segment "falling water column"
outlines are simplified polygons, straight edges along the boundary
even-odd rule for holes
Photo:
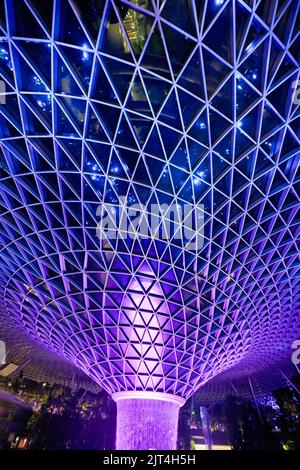
[[[174,395],[163,393],[149,392],[124,392],[116,393],[112,395],[117,404],[117,426],[116,449],[121,450],[175,450],[177,447],[177,437],[179,408],[183,405],[185,400]]]

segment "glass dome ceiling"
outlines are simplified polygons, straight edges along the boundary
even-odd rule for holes
[[[229,0],[44,1],[0,0],[0,75],[2,82],[0,112],[0,158],[1,320],[12,332],[17,329],[47,349],[65,357],[110,392],[142,390],[172,393],[187,398],[202,384],[226,370],[235,378],[290,359],[292,341],[299,338],[300,321],[299,308],[299,105],[293,98],[293,84],[299,77],[299,1]],[[124,196],[128,205],[140,203],[151,213],[151,204],[204,206],[204,245],[195,252],[173,239],[119,237],[101,244],[96,235],[98,203],[116,204]]]

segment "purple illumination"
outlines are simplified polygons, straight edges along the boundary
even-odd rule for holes
[[[293,84],[299,77],[299,37],[295,21],[299,14],[299,1],[292,1],[287,8],[274,1],[267,9],[267,2],[172,0],[103,1],[65,0],[50,2],[6,0],[0,15],[0,77],[5,87],[5,104],[0,104],[0,267],[0,333],[4,328],[9,341],[38,349],[46,365],[50,353],[74,365],[115,397],[118,405],[117,448],[175,448],[179,406],[200,387],[223,373],[230,382],[234,378],[242,379],[290,361],[290,344],[300,337],[299,292],[299,191],[296,186],[299,176],[299,104],[292,102]],[[201,249],[189,250],[183,238],[127,237],[121,232],[117,239],[100,240],[96,237],[97,213],[100,203],[117,204],[122,196],[128,205],[139,203],[150,213],[152,205],[204,207],[204,242]],[[156,224],[161,228],[167,218],[161,217]]]

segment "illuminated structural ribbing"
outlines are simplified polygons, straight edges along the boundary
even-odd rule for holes
[[[1,319],[50,351],[66,358],[113,395],[128,392],[128,399],[118,400],[118,447],[174,447],[179,403],[189,397],[202,385],[225,371],[239,378],[288,358],[291,342],[299,337],[299,216],[299,194],[296,187],[299,158],[299,104],[293,97],[293,84],[299,77],[299,1],[272,2],[233,0],[203,2],[199,0],[137,1],[58,0],[45,2],[8,0],[0,2],[0,73],[5,89],[5,103],[0,105],[0,159]],[[98,204],[116,205],[125,196],[127,206],[141,203],[149,213],[153,204],[204,206],[204,244],[197,250],[189,250],[183,240],[120,236],[101,243],[96,235]],[[165,414],[165,427],[174,430],[168,441],[161,441],[169,431],[156,432],[161,413]],[[133,421],[135,429],[130,437],[120,435],[120,427]],[[144,418],[142,429],[137,428],[146,407],[150,422]],[[134,393],[146,393],[146,399],[134,397]],[[138,440],[142,431],[150,440]],[[164,394],[159,401],[151,398],[156,394]],[[167,222],[162,216],[157,225]]]

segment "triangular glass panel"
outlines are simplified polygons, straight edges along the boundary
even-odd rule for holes
[[[5,11],[4,0],[0,0],[0,28],[3,29],[4,34],[6,31],[6,26]]]
[[[243,54],[247,55],[252,52],[256,45],[260,42],[262,38],[268,34],[267,27],[254,16],[252,19],[249,30],[248,31],[246,40],[243,46]]]
[[[238,3],[237,3],[235,7],[236,9],[235,28],[236,26],[236,44],[237,54],[236,52],[237,57],[239,57],[241,53],[242,49],[248,29],[249,22],[251,21],[251,14],[242,4]]]
[[[108,174],[115,177],[127,178],[127,176],[124,170],[123,165],[120,159],[120,158],[115,150],[113,150],[110,161],[109,169],[108,170]]]
[[[18,54],[16,48],[14,53],[15,61],[15,66],[19,68],[20,72],[19,77],[19,88],[25,91],[38,92],[36,93],[42,92],[49,91],[48,85],[43,81],[43,77],[41,77],[37,71],[33,69],[23,57],[19,52]]]
[[[47,126],[46,124],[41,117],[34,114],[29,107],[25,106],[24,111],[26,115],[26,123],[24,127],[26,132],[29,134],[38,135],[49,135],[51,131]]]
[[[36,170],[42,170],[43,164],[40,160],[42,159],[46,161],[46,159],[48,163],[54,171],[57,166],[56,161],[53,139],[52,137],[46,138],[44,136],[41,138],[35,136],[35,137],[29,140],[29,144],[33,153],[37,152],[36,159],[34,156],[33,160],[36,168]]]
[[[151,183],[147,169],[147,168],[144,163],[142,158],[140,158],[137,164],[134,175],[133,176],[138,182],[144,184],[148,186],[151,186]]]
[[[189,159],[185,141],[182,141],[180,145],[177,148],[170,160],[170,163],[183,169],[189,169]]]
[[[189,174],[189,172],[185,171],[173,166],[174,165],[170,165],[169,167],[170,175],[176,192],[177,191],[181,188],[181,187],[183,183]]]
[[[115,92],[104,71],[101,63],[98,59],[95,65],[93,84],[93,88],[91,94],[91,98],[96,100],[103,101],[110,103],[118,104],[117,98]]]
[[[73,160],[77,165],[77,169],[81,167],[82,147],[82,142],[77,140],[78,139],[61,139],[59,141],[64,150]]]
[[[221,83],[225,81],[225,78],[228,74],[230,70],[226,65],[205,49],[203,47],[203,59],[205,71],[205,75],[207,91],[209,98],[213,92],[218,88]]]
[[[146,156],[145,158],[149,171],[153,185],[155,185],[156,184],[158,179],[160,176],[163,169],[165,165],[165,162]]]
[[[194,14],[193,7],[192,3],[187,2],[184,0],[177,0],[175,4],[166,1],[162,11],[162,17],[171,23],[175,24],[179,28],[187,32],[192,35],[196,36],[196,27]]]
[[[90,79],[93,61],[93,51],[90,50],[88,45],[85,44],[83,49],[76,49],[72,47],[61,47],[60,51],[63,57],[71,72],[77,80],[87,92],[90,84]]]
[[[213,24],[203,38],[203,42],[211,49],[217,54],[219,55],[228,62],[233,62],[233,57],[232,24],[232,18],[233,14],[230,2],[225,9],[224,9]]]
[[[289,77],[294,72],[295,72],[295,76],[298,72],[298,68],[297,64],[293,61],[291,59],[288,55],[289,54],[285,54],[285,55],[281,63],[280,62],[280,67],[278,68],[276,73],[272,80],[272,87],[273,87],[280,81],[285,77]]]
[[[24,41],[17,41],[15,42],[18,47],[30,61],[31,64],[38,73],[39,75],[47,85],[50,89],[51,79],[51,50],[50,43],[43,43]]]
[[[169,56],[174,77],[178,77],[182,68],[185,64],[189,57],[192,53],[197,43],[193,41],[183,33],[180,33],[166,25],[163,25],[163,32]],[[180,44],[180,47],[177,45]]]
[[[100,50],[106,54],[125,60],[128,62],[134,62],[133,56],[131,52],[130,43],[128,39],[127,35],[124,31],[124,20],[127,14],[128,10],[128,6],[123,4],[116,11],[113,4],[109,3],[107,15],[107,24],[104,29],[102,39],[100,43]]]
[[[76,125],[81,131],[82,132],[83,130],[85,118],[86,110],[86,101],[82,99],[78,98],[64,97],[59,97],[61,98],[57,98],[62,104],[64,109],[65,109]]]
[[[236,128],[235,133],[235,158],[236,158],[241,155],[248,149],[250,149],[250,147],[254,144],[250,140],[240,128]]]
[[[54,60],[56,64],[56,87],[55,92],[69,95],[78,96],[83,96],[83,91],[80,87],[76,76],[76,80],[58,53],[54,50]]]
[[[179,96],[180,108],[184,124],[186,129],[188,128],[191,123],[205,105],[205,103],[196,98],[190,94],[183,91],[178,87],[177,90]]]
[[[131,149],[125,149],[121,148],[123,149],[119,149],[120,156],[122,159],[123,164],[127,166],[132,174],[134,172],[135,168],[140,156],[140,154],[137,150],[136,152]]]
[[[171,192],[172,193],[173,191],[171,179],[168,170],[164,170],[161,174],[159,179],[156,185],[159,190],[165,191],[169,193]]]
[[[103,129],[103,126],[97,115],[93,110],[91,106],[87,114],[87,131],[86,136],[88,139],[105,142],[108,142],[108,139]]]
[[[170,157],[172,153],[175,149],[179,142],[182,138],[182,134],[163,125],[159,125],[159,129],[163,144],[167,157]]]
[[[156,125],[154,125],[152,129],[151,133],[147,141],[146,145],[144,149],[144,152],[156,156],[160,158],[164,158],[164,152],[163,150],[161,141]]]
[[[188,177],[184,183],[184,185],[178,194],[180,198],[181,198],[185,201],[190,202],[188,203],[193,203],[193,193],[194,195],[193,187],[193,183],[192,178]],[[195,197],[197,197],[196,192],[195,190]]]
[[[145,84],[146,90],[155,114],[157,114],[170,90],[171,84],[165,80],[159,79],[156,77],[145,72],[142,72],[142,76]]]
[[[23,98],[31,109],[35,110],[36,114],[41,114],[42,120],[45,120],[49,126],[49,128],[52,124],[52,116],[51,95],[49,94],[23,94]]]
[[[271,83],[279,65],[285,52],[284,48],[280,45],[273,39],[271,43],[271,48],[269,54],[269,62],[267,74],[267,83]]]
[[[251,83],[257,88],[261,90],[264,85],[264,74],[267,63],[265,60],[265,58],[268,53],[269,45],[269,40],[267,39],[261,43],[239,67],[238,69],[241,74]]]
[[[176,129],[180,129],[181,127],[180,115],[179,113],[177,96],[176,95],[174,90],[174,88],[168,97],[162,109],[158,118],[160,121],[173,127]]]
[[[268,101],[270,102],[279,113],[282,117],[286,117],[287,112],[288,112],[290,107],[288,102],[289,100],[289,96],[292,86],[293,81],[293,77],[289,80],[287,80],[270,93],[267,96]]]
[[[0,118],[0,124],[1,122],[0,131],[0,135],[2,138],[9,137],[19,137],[22,135],[22,131],[18,125],[16,125],[16,123],[12,124],[10,117],[8,113],[3,113],[3,114]]]
[[[282,43],[286,45],[290,39],[290,33],[291,25],[297,13],[298,8],[296,3],[295,2],[291,2],[290,4],[285,10],[279,21],[277,23],[274,29],[274,33],[279,39]]]
[[[56,114],[57,129],[57,133],[58,135],[67,136],[76,136],[80,135],[79,130],[77,126],[71,122],[70,118],[68,118],[64,110],[57,104],[55,104]]]
[[[286,132],[284,138],[284,140],[281,148],[280,157],[281,159],[284,155],[285,156],[291,152],[293,152],[297,149],[295,148],[299,148],[299,143],[297,144],[295,137],[287,127]]]
[[[221,1],[217,1],[207,2],[206,6],[205,15],[203,11],[202,12],[202,13],[204,17],[204,30],[206,31],[209,27],[211,23],[215,20],[215,18],[220,11],[224,5],[223,6],[224,0],[219,0]],[[200,4],[202,3],[200,0]]]
[[[32,12],[28,7],[25,2],[21,2],[17,0],[13,0],[10,4],[10,8],[13,9],[15,20],[12,24],[12,29],[10,32],[13,36],[31,38],[47,38],[47,34]]]
[[[196,143],[193,139],[187,138],[188,147],[190,164],[193,169],[196,167],[201,160],[201,171],[209,172],[210,167],[209,158],[210,156],[207,149],[197,142]]]
[[[209,144],[208,127],[207,114],[207,110],[205,109],[196,120],[191,128],[189,132],[189,135],[195,139],[200,143],[206,146],[210,145]]]
[[[145,68],[149,70],[154,73],[157,73],[157,69],[159,69],[159,75],[168,79],[171,79],[171,76],[165,50],[160,31],[157,25],[152,33],[147,46],[143,54],[141,62],[141,67]]]
[[[254,151],[251,155],[248,155],[242,158],[239,162],[235,163],[235,169],[236,167],[239,171],[235,177],[235,171],[233,171],[234,177],[238,178],[240,173],[241,174],[250,180],[251,177],[254,170],[254,164],[256,157],[256,153],[258,152]]]
[[[126,5],[120,1],[116,0],[115,3],[117,7],[122,18],[122,22],[127,34],[128,41],[130,44],[136,58],[139,58],[144,48],[146,42],[153,23],[153,17],[149,15],[145,14],[140,10],[136,10]],[[150,0],[144,6],[151,5]]]
[[[110,156],[111,151],[111,147],[112,146],[94,142],[91,142],[90,145],[91,149],[87,148],[86,149],[85,157],[84,162],[84,167],[87,172],[92,171],[98,171],[98,165],[102,168],[105,173],[108,167]]]
[[[262,103],[260,103],[254,107],[251,111],[242,117],[242,125],[244,130],[252,139],[256,139],[258,135],[259,129],[259,118],[261,113]]]
[[[66,44],[73,44],[77,46],[79,43],[82,47],[84,44],[91,45],[89,39],[81,25],[79,20],[76,15],[70,3],[68,2],[64,2],[60,5],[59,18],[59,26],[57,35],[57,39],[62,42]]]
[[[89,33],[94,43],[96,43],[100,29],[100,26],[102,19],[103,12],[105,4],[102,2],[95,1],[91,2],[86,2],[86,0],[76,0],[76,4],[81,12],[79,14],[84,22]]]
[[[232,75],[226,82],[219,90],[212,100],[211,103],[212,106],[221,112],[231,120],[233,116],[233,111],[234,105],[233,107],[234,85],[234,78]]]
[[[268,2],[259,2],[256,6],[256,13],[266,24],[270,26],[273,20],[274,16],[274,12],[272,12],[272,4],[271,4]],[[279,9],[279,5],[278,3],[278,7]]]
[[[138,72],[137,72],[133,81],[126,103],[126,108],[133,111],[149,116],[152,116],[152,112],[150,108],[148,98],[145,89]]]
[[[205,101],[204,84],[202,70],[201,65],[200,50],[201,49],[197,48],[189,61],[182,72],[180,77],[178,81],[178,84],[187,90],[191,92],[201,99]]]
[[[211,141],[212,145],[214,144],[218,137],[223,134],[226,129],[230,126],[230,122],[228,121],[218,113],[217,112],[210,109],[209,113],[210,129]]]
[[[134,113],[127,112],[127,116],[134,130],[139,143],[141,147],[143,146],[146,140],[153,123],[152,121],[146,118],[144,118]]]
[[[213,175],[214,179],[216,179],[227,170],[229,170],[231,166],[231,165],[227,160],[223,158],[218,154],[215,154],[213,151],[212,156]]]
[[[260,149],[257,153],[255,161],[254,170],[256,174],[259,174],[264,171],[265,172],[271,170],[274,166],[274,165],[273,161],[266,156]]]
[[[130,148],[131,149],[137,149],[137,144],[135,140],[130,126],[129,125],[125,116],[125,114],[122,115],[122,116],[116,132],[116,139],[115,141],[117,145],[123,145]]]
[[[67,149],[63,149],[63,148],[59,146],[57,150],[57,166],[59,171],[68,171],[76,173],[80,167],[80,160],[76,161],[72,155],[68,153]]]
[[[251,105],[255,103],[259,97],[258,93],[251,87],[245,81],[240,75],[236,75],[236,107],[237,117]]]
[[[113,136],[116,130],[117,125],[119,121],[120,115],[120,109],[115,107],[104,104],[102,104],[94,102],[94,106],[96,110],[97,114],[99,114],[100,117],[106,126],[106,130]]]
[[[114,85],[114,87],[118,94],[121,101],[124,101],[130,87],[130,84],[133,76],[134,70],[133,66],[130,65],[112,58],[103,57],[103,62],[106,68],[109,73],[109,77]]]
[[[0,38],[0,75],[2,79],[6,82],[13,84],[14,82],[13,66],[12,65],[10,50],[9,48],[8,41],[5,39]],[[5,83],[7,92],[10,87],[11,86]]]
[[[283,125],[283,117],[281,120],[278,116],[266,102],[261,117],[261,135],[262,137],[272,130],[273,132],[277,128]]]

